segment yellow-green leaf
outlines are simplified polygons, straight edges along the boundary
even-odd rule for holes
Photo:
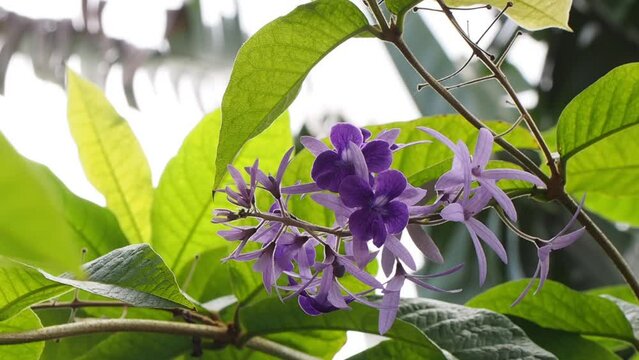
[[[146,242],[150,240],[150,215],[153,193],[150,168],[140,145],[127,122],[115,110],[98,87],[83,79],[72,71],[68,71],[68,119],[72,135],[77,145],[86,175],[93,185],[105,196],[108,206],[114,213],[123,231],[132,243]]]
[[[13,345],[4,345],[0,346],[0,359],[38,360],[44,349],[44,342],[34,342],[32,343]],[[0,333],[10,333],[33,330],[42,328],[42,324],[34,312],[30,310],[25,310],[18,315],[8,320],[0,322]]]
[[[528,30],[538,30],[546,28],[560,28],[566,30],[571,30],[568,24],[570,8],[572,4],[572,0],[444,0],[447,5],[457,7],[484,4],[491,5],[498,9],[504,9],[509,1],[513,2],[513,6],[508,9],[505,14],[520,26]]]

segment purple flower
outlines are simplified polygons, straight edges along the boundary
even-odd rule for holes
[[[349,292],[344,286],[339,283],[338,279],[349,273],[362,282],[374,288],[383,288],[382,284],[371,275],[360,269],[348,259],[335,253],[330,247],[325,247],[327,254],[326,261],[317,265],[319,271],[322,271],[322,278],[319,285],[319,289],[315,295],[311,295],[306,291],[307,285],[302,285],[302,290],[298,299],[299,304],[303,311],[308,314],[314,316],[340,309],[348,308],[348,303],[354,300],[371,305],[368,301],[356,295]],[[342,295],[342,289],[349,295]]]
[[[354,241],[360,241],[364,242],[373,239],[376,246],[381,247],[386,239],[387,235],[400,233],[408,223],[409,214],[407,205],[400,201],[393,201],[403,193],[407,185],[406,179],[401,172],[394,170],[388,170],[379,174],[375,179],[374,189],[368,182],[357,176],[350,176],[344,179],[339,189],[340,198],[346,206],[358,209],[349,216],[349,227],[354,237]]]
[[[490,193],[495,200],[512,220],[516,222],[517,216],[516,211],[512,201],[504,191],[497,186],[496,182],[502,179],[523,180],[544,188],[544,183],[536,176],[522,170],[508,169],[496,169],[486,170],[492,151],[494,138],[490,130],[484,128],[480,129],[474,153],[472,158],[465,143],[459,141],[457,145],[440,133],[434,130],[426,128],[419,129],[431,135],[451,149],[454,153],[453,166],[451,170],[440,177],[435,186],[438,191],[451,193],[455,193],[462,189],[469,194],[471,189],[470,184],[471,180],[475,180]]]
[[[311,268],[314,264],[315,260],[315,249],[316,241],[296,231],[293,233],[285,233],[279,238],[275,254],[274,260],[282,270],[290,272],[294,269],[293,260],[298,264],[298,270],[302,277],[311,278]]]
[[[552,251],[559,250],[569,246],[581,237],[585,232],[585,227],[566,234],[567,230],[574,224],[582,208],[585,198],[584,198],[575,213],[567,224],[559,233],[549,240],[542,246],[538,248],[538,256],[539,260],[535,272],[527,286],[511,306],[514,306],[521,302],[528,293],[532,287],[536,278],[539,277],[539,282],[534,294],[537,294],[542,288],[548,276],[550,265],[550,255]]]
[[[458,265],[448,270],[439,273],[428,275],[412,275],[407,273],[399,262],[396,268],[395,275],[386,285],[383,291],[382,303],[380,309],[378,328],[381,336],[390,329],[394,322],[400,302],[400,291],[406,279],[423,288],[439,292],[443,292],[454,293],[462,290],[446,290],[430,285],[423,281],[424,279],[435,278],[451,274],[461,269],[463,264]]]
[[[269,174],[268,177],[265,173],[258,169],[256,171],[257,181],[268,191],[277,199],[281,199],[281,182],[285,172],[290,162],[290,158],[293,151],[295,147],[291,147],[285,154],[282,159],[278,168],[276,176],[274,177]]]
[[[474,191],[474,196],[464,199],[458,202],[447,205],[440,213],[441,216],[444,220],[463,223],[466,227],[470,234],[477,256],[479,268],[479,282],[481,286],[485,282],[487,270],[486,257],[479,239],[483,240],[498,256],[504,263],[507,263],[507,255],[503,246],[495,235],[489,228],[474,217],[477,214],[489,203],[491,194],[485,188],[481,187]]]
[[[254,205],[255,201],[256,176],[258,172],[258,166],[259,162],[257,159],[253,166],[246,169],[247,172],[250,176],[250,181],[248,185],[247,184],[239,171],[231,165],[228,165],[227,168],[236,185],[238,192],[233,191],[228,185],[223,191],[227,194],[228,201],[238,206],[249,209]]]
[[[317,156],[312,168],[311,175],[319,188],[334,192],[338,192],[341,182],[350,175],[358,175],[363,176],[361,169],[366,169],[364,178],[368,177],[368,172],[380,172],[389,168],[392,162],[392,153],[388,142],[380,140],[375,140],[365,143],[361,129],[349,124],[336,124],[331,130],[330,138],[335,150],[329,150],[323,143],[305,138],[302,143]]]

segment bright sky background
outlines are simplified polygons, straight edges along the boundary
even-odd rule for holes
[[[340,113],[357,125],[412,119],[420,116],[382,43],[371,39],[353,39],[330,54],[312,71],[299,96],[290,109],[294,131],[298,131],[304,121],[316,119],[327,113]],[[25,55],[17,55],[10,62],[4,96],[0,96],[0,130],[22,154],[49,167],[78,195],[104,206],[104,199],[85,178],[66,120],[66,95],[58,86],[38,79],[33,73],[30,61]],[[156,185],[166,163],[174,155],[186,135],[204,114],[195,100],[195,91],[205,95],[206,105],[211,111],[219,105],[224,88],[218,83],[196,89],[187,78],[177,89],[173,87],[166,71],[159,71],[153,80],[146,71],[140,71],[133,82],[140,110],[127,107],[120,81],[120,69],[116,67],[109,75],[106,86],[106,94],[121,114],[129,121],[148,157]],[[103,18],[105,32],[111,36],[124,39],[138,46],[157,49],[164,47],[162,36],[166,25],[164,10],[179,7],[183,0],[109,0]],[[220,16],[232,15],[239,9],[243,28],[249,35],[271,20],[286,13],[303,2],[294,0],[201,0],[205,23],[213,25],[220,21]],[[58,19],[66,18],[81,19],[80,0],[0,0],[0,7],[32,17]],[[535,84],[540,80],[546,46],[524,35],[510,53],[510,60],[516,64],[530,83]],[[438,13],[420,12],[436,37],[441,40],[450,58],[462,62],[470,52],[446,20]],[[487,12],[458,12],[462,24],[469,20],[471,35],[478,36],[493,19]],[[344,358],[380,339],[374,337],[349,334],[349,345],[337,357]],[[71,68],[79,69],[80,59],[76,57],[69,60]],[[311,124],[313,130],[324,136],[327,131]],[[415,289],[407,288],[405,295],[416,295]],[[488,34],[486,41],[495,35],[496,29]],[[139,18],[144,18],[144,26],[140,26]],[[379,91],[379,84],[384,84],[384,91]]]

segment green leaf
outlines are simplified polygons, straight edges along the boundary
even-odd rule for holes
[[[634,294],[631,289],[628,285],[615,285],[613,286],[609,286],[598,288],[592,289],[586,292],[589,294],[596,295],[609,295],[614,297],[634,304],[639,306],[639,301]]]
[[[69,287],[49,280],[36,270],[24,265],[17,263],[5,258],[0,257],[0,286],[2,289],[0,292],[0,322],[12,317],[31,305],[47,300],[62,294],[70,289]]]
[[[458,359],[487,359],[506,358],[555,359],[552,355],[539,347],[528,338],[523,330],[510,321],[506,316],[486,310],[480,310],[433,300],[421,299],[406,299],[401,302],[398,313],[397,318],[414,325],[422,331],[435,343]]]
[[[385,2],[386,6],[391,13],[396,14],[402,14],[409,10],[416,5],[424,0],[386,0]]]
[[[117,218],[123,231],[131,242],[136,243],[149,241],[151,232],[150,213],[153,196],[150,168],[140,145],[128,124],[115,110],[98,87],[83,79],[69,69],[67,90],[68,94],[68,119],[72,135],[78,147],[82,164],[89,180],[106,198],[107,204]]]
[[[566,163],[569,158],[590,146],[604,139],[629,127],[639,124],[639,63],[631,63],[616,68],[600,79],[581,93],[571,101],[561,114],[557,128],[557,137],[558,147],[563,163]]]
[[[379,344],[348,358],[348,360],[388,359],[408,359],[413,360],[424,359],[428,359],[430,355],[429,351],[419,347],[403,342],[395,340],[385,340]],[[451,356],[447,355],[446,359],[457,360]]]
[[[56,272],[69,271],[78,271],[80,264],[80,249],[73,241],[73,230],[68,226],[63,213],[63,205],[55,187],[42,172],[40,167],[27,160],[17,153],[4,136],[0,133],[0,161],[2,168],[0,175],[0,248],[0,254]],[[55,247],[55,251],[50,250]]]
[[[633,330],[635,339],[639,340],[639,306],[630,302],[625,301],[609,295],[603,295],[601,296],[615,303],[624,314],[626,318],[630,324]]]
[[[513,6],[506,11],[506,15],[519,25],[528,30],[538,30],[548,28],[558,28],[571,31],[568,23],[572,0],[512,0]],[[488,4],[498,9],[504,9],[509,0],[445,0],[446,4],[453,7],[468,6],[479,4]]]
[[[313,67],[327,54],[341,43],[361,32],[369,26],[366,18],[353,3],[347,0],[318,0],[298,7],[290,13],[273,21],[262,28],[243,45],[237,56],[228,86],[222,101],[223,120],[220,133],[220,141],[217,152],[215,185],[219,184],[225,174],[227,164],[232,163],[235,156],[244,143],[267,128],[294,100],[304,79]]]
[[[86,250],[83,257],[84,261],[90,261],[111,251],[124,246],[128,246],[128,241],[120,228],[116,218],[111,211],[79,197],[74,194],[46,167],[38,165],[43,173],[55,187],[62,206],[65,219],[75,236],[71,237],[77,248]]]
[[[586,207],[590,210],[605,218],[615,222],[628,224],[636,227],[639,226],[639,213],[636,209],[639,202],[639,195],[629,196],[615,196],[589,191],[586,198]],[[577,199],[580,199],[583,194],[579,192],[571,194]]]
[[[374,334],[378,334],[378,311],[374,309],[358,304],[351,304],[352,310],[334,312],[315,317],[306,315],[294,301],[282,303],[277,299],[266,299],[255,304],[242,309],[241,316],[241,321],[246,333],[246,338],[289,332],[305,330],[352,330]],[[428,359],[444,359],[442,352],[433,342],[414,326],[402,321],[396,321],[392,327],[385,336],[421,349],[422,353],[428,355]]]
[[[122,301],[132,305],[142,307],[159,308],[194,307],[180,291],[173,274],[158,255],[146,244],[138,244],[118,249],[83,266],[84,271],[87,276],[86,280],[77,280],[66,274],[59,277],[44,273],[48,279],[64,284],[95,294]]]
[[[578,334],[556,330],[543,328],[531,322],[514,317],[513,321],[526,332],[530,339],[548,351],[556,355],[558,359],[565,360],[579,360],[583,359],[596,360],[614,360],[621,359],[616,354],[602,346],[596,342],[586,339]]]
[[[14,345],[6,345],[0,346],[0,359],[6,359],[35,360],[39,359],[44,347],[44,342],[35,342],[33,343]],[[40,321],[33,311],[29,310],[25,310],[18,315],[10,319],[0,322],[0,333],[11,333],[38,329],[42,327]]]
[[[531,321],[542,327],[585,335],[607,337],[632,342],[633,338],[632,328],[621,310],[611,301],[597,296],[576,292],[559,283],[551,281],[546,281],[543,290],[534,296],[531,294],[515,307],[510,306],[529,282],[525,279],[500,285],[488,290],[469,301],[467,305],[472,307],[483,308],[518,317]]]
[[[153,246],[175,272],[193,259],[197,255],[216,248],[226,248],[235,246],[217,235],[217,231],[222,230],[224,226],[211,224],[212,211],[216,208],[228,208],[232,206],[224,196],[217,196],[213,202],[211,193],[215,176],[215,153],[219,138],[220,110],[205,116],[186,138],[178,153],[168,164],[161,178],[156,192],[152,215],[153,231]],[[267,173],[276,171],[282,156],[292,145],[289,115],[286,113],[281,116],[264,132],[248,142],[241,150],[233,165],[240,169],[252,165],[255,160],[259,158],[260,168]],[[224,185],[232,183],[228,174],[221,183]]]

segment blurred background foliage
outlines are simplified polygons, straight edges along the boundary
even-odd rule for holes
[[[73,58],[79,59],[81,74],[103,87],[108,75],[116,67],[121,68],[121,84],[129,106],[136,107],[138,103],[132,80],[140,69],[147,71],[151,80],[159,69],[167,71],[177,97],[184,96],[179,89],[183,78],[189,78],[192,91],[203,113],[218,105],[221,99],[207,99],[201,89],[205,80],[222,90],[228,78],[235,54],[247,36],[243,31],[241,23],[244,14],[240,11],[224,16],[212,24],[204,21],[203,8],[198,0],[180,2],[164,11],[165,23],[164,40],[155,48],[140,47],[107,34],[103,29],[102,16],[106,2],[99,0],[82,0],[82,20],[39,18],[0,8],[0,93],[4,93],[4,86],[11,59],[18,54],[29,58],[38,77],[63,86],[66,62]],[[639,59],[639,0],[574,0],[570,23],[573,32],[547,30],[529,34],[549,47],[538,85],[531,85],[513,64],[506,62],[503,67],[516,89],[521,92],[533,90],[539,100],[531,111],[543,130],[552,128],[566,104],[582,90],[616,66]],[[593,240],[583,239],[577,245],[555,255],[551,276],[575,289],[585,289],[621,282],[621,278]],[[448,264],[465,262],[470,270],[441,280],[446,288],[465,288],[461,295],[422,293],[423,296],[443,298],[448,301],[462,303],[478,292],[475,268],[475,256],[464,228],[452,223],[436,228],[432,236],[439,244]],[[488,287],[509,280],[531,275],[536,264],[535,248],[517,239],[493,214],[486,220],[505,243],[509,253],[510,263],[503,266],[495,256],[489,258],[491,266]],[[451,73],[464,64],[465,60],[451,59],[421,16],[409,15],[406,25],[406,38],[413,50],[431,72],[440,78]],[[484,119],[516,120],[516,111],[504,103],[503,93],[496,83],[490,81],[455,90],[455,94],[474,112]],[[571,216],[558,206],[527,201],[516,201],[521,216],[519,225],[528,233],[547,238],[556,233]],[[452,109],[430,89],[416,91],[419,79],[394,49],[387,47],[388,51],[421,115],[451,113]],[[624,253],[634,270],[639,275],[639,232],[621,224],[615,224],[599,219],[599,223]],[[491,53],[500,55],[518,30],[505,16],[495,26],[500,29],[486,48]],[[329,121],[353,121],[342,114],[327,109],[323,117],[327,124],[310,123],[318,120],[306,120],[297,136],[307,134],[329,126]],[[460,75],[460,81],[470,80],[486,73],[474,60]],[[427,263],[421,271],[432,272],[441,268]],[[156,3],[148,2],[146,6],[155,8]]]

